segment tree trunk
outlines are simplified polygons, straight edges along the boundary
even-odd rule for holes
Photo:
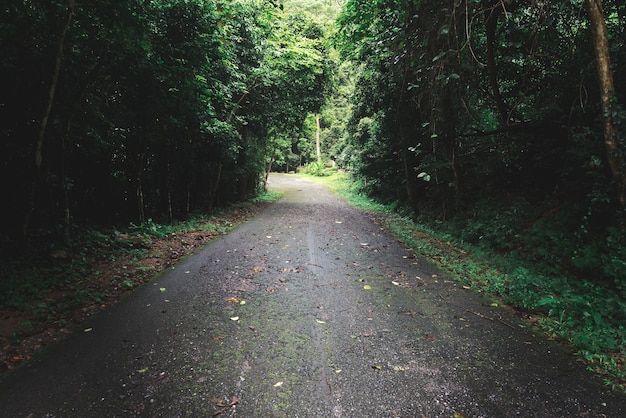
[[[600,83],[601,99],[604,121],[604,140],[607,159],[612,175],[616,183],[618,199],[622,207],[626,209],[626,176],[624,172],[624,157],[618,143],[617,130],[612,115],[613,104],[617,99],[614,88],[613,75],[611,69],[610,56],[607,31],[602,4],[602,0],[587,0],[591,25],[592,29],[597,68]]]
[[[173,223],[173,217],[172,196],[172,188],[171,181],[168,181],[167,192],[167,209],[168,223],[171,224]]]
[[[66,168],[66,141],[70,133],[72,121],[71,117],[67,124],[65,133],[61,137],[60,175],[60,183],[63,196],[64,211],[63,222],[63,242],[66,247],[71,247],[71,214],[69,200],[69,187],[67,183]]]
[[[138,220],[139,224],[143,224],[145,222],[144,199],[141,177],[137,177],[136,182],[136,199],[138,215]]]
[[[317,158],[318,164],[322,162],[321,154],[320,135],[320,118],[318,114],[315,115],[316,121],[316,148]]]
[[[273,164],[274,160],[273,158],[269,161],[265,175],[265,185],[264,189],[266,190],[267,188],[267,184],[269,175],[271,171]]]
[[[67,31],[71,23],[74,11],[74,6],[75,0],[69,0],[67,18],[57,41],[57,49],[50,87],[46,104],[39,127],[35,145],[34,160],[33,182],[28,197],[25,219],[23,225],[23,239],[25,244],[27,241],[29,228],[32,216],[34,212],[37,188],[37,184],[39,180],[43,156],[42,152],[43,148],[43,143],[55,95],[63,57],[65,39]]]
[[[508,123],[508,116],[506,108],[500,92],[497,76],[497,68],[495,58],[496,39],[495,41],[498,18],[498,16],[502,10],[498,1],[498,4],[490,6],[484,11],[485,19],[486,36],[487,46],[487,70],[489,81],[494,99],[497,109],[499,118],[502,126],[506,126]]]
[[[214,186],[211,191],[210,195],[209,204],[209,211],[212,211],[215,201],[221,180],[222,169],[223,165],[220,160],[220,162],[218,163],[216,176]]]

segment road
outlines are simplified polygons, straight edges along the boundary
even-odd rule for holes
[[[289,175],[274,175],[269,186],[286,192],[282,199],[262,211],[260,215],[202,249],[73,333],[68,339],[45,350],[41,356],[0,380],[0,414],[4,417],[210,417],[396,417],[626,417],[626,396],[608,390],[564,349],[533,334],[506,309],[494,306],[483,294],[465,289],[407,250],[361,212],[350,207],[321,186]]]

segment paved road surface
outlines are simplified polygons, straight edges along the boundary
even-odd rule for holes
[[[271,185],[287,194],[255,218],[167,272],[85,326],[63,342],[46,350],[38,359],[0,380],[0,416],[5,417],[207,417],[217,414],[230,417],[626,417],[626,397],[607,390],[570,355],[522,327],[504,309],[493,307],[483,296],[458,286],[385,234],[362,213],[345,205],[321,186],[294,177],[272,176]]]

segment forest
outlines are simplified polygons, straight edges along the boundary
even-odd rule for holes
[[[61,249],[73,255],[92,231],[145,227],[146,231],[207,214],[263,193],[269,171],[306,171],[312,174],[348,173],[354,192],[375,199],[443,240],[473,249],[499,261],[497,279],[485,278],[482,286],[524,310],[543,310],[548,317],[545,327],[583,348],[587,361],[598,363],[624,383],[626,327],[626,111],[622,105],[626,92],[626,4],[619,0],[315,0],[58,0],[7,0],[0,7],[0,133],[2,217],[0,221],[0,286],[5,306],[31,303],[14,295],[18,287],[31,294],[40,292],[31,279],[16,281],[15,270],[36,263],[50,263],[50,255]]]
[[[330,88],[331,66],[320,25],[302,15],[288,15],[269,1],[115,1],[9,1],[2,6],[2,105],[2,191],[4,210],[2,229],[4,239],[27,241],[36,236],[52,234],[69,244],[73,225],[84,223],[111,225],[145,222],[149,219],[167,222],[253,195],[263,186],[260,180],[273,143],[300,130],[304,115],[319,111]]]

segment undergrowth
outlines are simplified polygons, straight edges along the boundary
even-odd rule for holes
[[[610,230],[605,244],[611,245],[611,251],[606,251],[607,246],[585,239],[584,230],[570,230],[563,216],[537,217],[543,208],[536,208],[521,199],[511,203],[505,210],[487,201],[475,209],[476,215],[458,223],[417,224],[409,218],[398,215],[394,207],[373,202],[361,193],[348,174],[338,173],[329,177],[306,177],[324,184],[351,204],[359,208],[386,214],[386,222],[389,230],[418,253],[451,273],[454,278],[476,289],[496,296],[514,308],[539,317],[537,324],[548,337],[560,340],[571,346],[580,358],[612,388],[626,391],[626,277],[626,240],[619,231]],[[534,217],[534,222],[520,223]]]
[[[15,335],[16,339],[36,332],[47,322],[56,320],[65,313],[86,306],[103,303],[107,296],[107,287],[103,285],[104,277],[99,277],[98,264],[111,264],[122,257],[133,263],[136,269],[141,270],[140,261],[148,254],[154,241],[172,239],[187,232],[202,231],[218,236],[235,227],[236,218],[233,213],[247,208],[255,209],[260,202],[277,200],[281,193],[270,191],[256,198],[216,212],[211,215],[194,215],[187,220],[169,224],[162,224],[151,220],[139,225],[132,224],[122,229],[76,226],[71,247],[61,247],[48,235],[41,233],[34,242],[35,250],[30,257],[0,260],[0,310],[25,312],[30,319],[25,321]],[[127,273],[105,278],[113,287],[132,288],[139,284]]]

